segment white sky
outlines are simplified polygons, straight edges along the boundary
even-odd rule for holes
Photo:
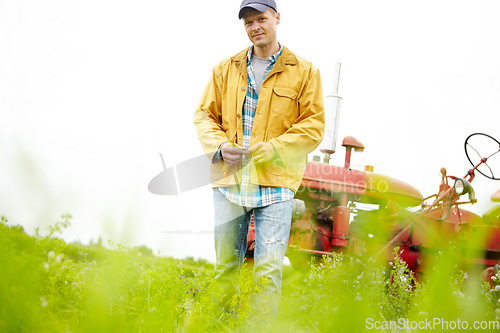
[[[249,45],[242,24],[237,18],[240,0],[206,1],[85,1],[65,0],[53,1],[5,0],[0,3],[0,214],[7,216],[12,224],[21,224],[31,233],[36,225],[44,227],[55,222],[62,213],[71,212],[73,225],[64,232],[65,239],[86,241],[100,237],[128,245],[145,244],[165,255],[214,258],[212,234],[181,235],[162,233],[167,230],[210,230],[212,226],[211,190],[208,186],[173,197],[154,196],[146,191],[149,180],[163,169],[158,153],[163,152],[169,167],[202,153],[191,118],[213,66]],[[346,135],[353,135],[366,145],[363,161],[375,166],[375,172],[390,175],[417,187],[425,197],[436,192],[439,184],[439,169],[445,166],[451,175],[464,176],[469,166],[463,148],[464,139],[473,132],[483,132],[500,139],[500,19],[500,1],[380,1],[280,0],[278,6],[282,20],[278,30],[279,41],[297,54],[313,62],[321,70],[325,95],[331,86],[334,63],[342,62],[339,94],[343,97],[339,141]],[[469,208],[480,215],[493,206],[489,199],[500,185],[479,175],[473,183],[479,202]],[[342,165],[342,151],[333,163]]]

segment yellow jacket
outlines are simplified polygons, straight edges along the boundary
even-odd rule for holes
[[[256,112],[251,134],[250,147],[261,141],[271,143],[277,152],[277,158],[266,163],[252,164],[251,182],[262,186],[283,187],[296,191],[300,185],[307,160],[307,154],[314,150],[322,140],[324,131],[324,109],[321,80],[319,72],[312,64],[283,47],[282,53],[276,62],[272,70],[261,85]],[[242,110],[247,90],[248,77],[246,59],[248,48],[232,57],[226,59],[214,68],[210,81],[206,87],[194,116],[194,121],[202,147],[210,160],[223,142],[228,141],[243,146]],[[241,173],[234,167],[228,167],[222,161],[211,164],[211,178],[214,187],[230,186],[241,180]]]

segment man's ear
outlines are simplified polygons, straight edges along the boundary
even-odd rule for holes
[[[276,19],[276,24],[279,24],[280,22],[280,13],[276,13],[276,17],[275,15]]]

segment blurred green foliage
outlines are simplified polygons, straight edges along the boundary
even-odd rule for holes
[[[424,281],[416,281],[396,249],[391,264],[384,266],[367,256],[332,255],[312,264],[307,272],[298,272],[285,265],[280,313],[275,321],[266,320],[258,309],[250,308],[248,298],[256,289],[252,279],[251,263],[242,269],[240,299],[234,301],[235,313],[220,312],[211,301],[212,264],[206,261],[189,258],[182,260],[157,256],[147,247],[128,248],[113,244],[103,245],[101,240],[87,245],[76,243],[68,244],[55,236],[70,225],[71,216],[65,214],[43,237],[38,230],[33,237],[27,234],[22,227],[10,225],[4,216],[0,221],[0,332],[258,332],[272,330],[278,332],[359,332],[369,331],[367,323],[405,320],[420,321],[441,318],[448,320],[487,321],[498,321],[497,307],[499,287],[496,291],[460,268],[453,253],[444,249],[435,256]],[[387,332],[395,329],[376,330]]]

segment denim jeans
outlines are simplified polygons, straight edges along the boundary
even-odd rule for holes
[[[220,306],[229,309],[228,303],[233,295],[239,295],[239,271],[243,263],[247,247],[247,235],[252,213],[254,214],[255,234],[254,267],[254,276],[257,283],[263,279],[267,281],[262,286],[263,291],[257,295],[252,295],[252,301],[256,307],[262,308],[263,303],[267,303],[270,311],[275,316],[277,312],[282,282],[282,273],[283,261],[287,248],[290,230],[293,206],[293,199],[263,207],[248,210],[229,201],[218,189],[214,189],[215,241],[216,257],[216,265],[215,269],[217,284],[225,295],[217,300]]]

